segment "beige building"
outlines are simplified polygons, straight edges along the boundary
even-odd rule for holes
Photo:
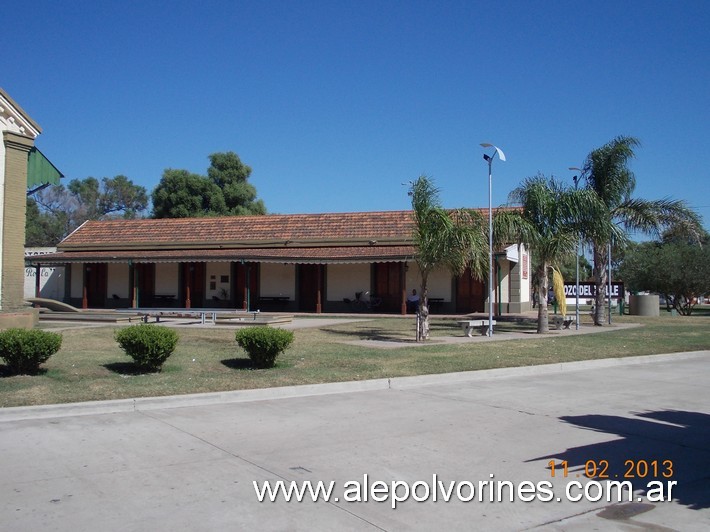
[[[406,313],[406,296],[413,289],[420,289],[421,278],[415,259],[416,250],[412,243],[413,219],[411,211],[219,217],[215,218],[88,221],[57,245],[57,253],[28,258],[36,266],[65,266],[65,302],[84,308],[233,308],[269,311],[307,312],[344,312],[359,310],[393,313]],[[523,245],[512,245],[495,253],[494,308],[495,313],[517,313],[530,308],[529,256]],[[488,303],[487,284],[466,274],[454,278],[448,271],[440,270],[430,275],[428,292],[433,312],[458,313],[486,312]]]

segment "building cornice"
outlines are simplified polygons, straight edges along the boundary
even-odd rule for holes
[[[42,131],[41,127],[0,87],[0,128],[4,130],[11,131],[33,139],[40,135]]]

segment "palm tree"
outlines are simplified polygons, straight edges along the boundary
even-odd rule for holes
[[[593,274],[596,287],[596,294],[594,324],[600,326],[605,322],[606,314],[604,303],[607,278],[608,247],[612,246],[623,248],[628,241],[628,231],[635,231],[659,236],[664,228],[673,227],[688,234],[699,235],[701,231],[700,217],[682,201],[667,198],[659,200],[649,201],[632,197],[636,184],[635,176],[628,166],[628,162],[635,157],[634,149],[640,145],[638,139],[628,136],[619,136],[589,154],[583,168],[582,175],[586,180],[587,189],[595,192],[604,208],[589,214],[592,216],[583,225],[583,237],[591,244],[593,255]]]
[[[455,275],[461,275],[468,266],[476,278],[482,278],[487,270],[487,233],[483,218],[478,212],[462,209],[448,211],[442,208],[439,199],[439,191],[428,176],[420,176],[412,185],[409,193],[411,197],[415,224],[413,237],[417,252],[415,259],[421,273],[420,326],[417,338],[428,339],[428,299],[427,288],[429,275],[436,267],[446,267]]]
[[[585,210],[596,207],[594,195],[588,191],[570,189],[553,178],[547,179],[543,174],[523,180],[522,184],[509,194],[509,203],[520,208],[504,210],[498,213],[494,220],[494,234],[498,242],[520,241],[527,245],[536,258],[537,268],[533,276],[538,298],[538,333],[547,333],[549,329],[547,304],[548,284],[548,274],[553,267],[558,267],[567,258],[575,254],[578,238],[580,221]]]

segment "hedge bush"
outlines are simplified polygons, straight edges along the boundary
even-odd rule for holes
[[[40,330],[14,328],[0,332],[0,356],[5,362],[9,372],[17,375],[26,374],[30,375],[38,373],[41,365],[60,349],[63,337],[59,334]]]
[[[158,372],[162,369],[162,365],[173,352],[178,342],[178,334],[173,330],[165,327],[147,324],[141,324],[120,329],[115,332],[115,338],[119,345],[134,361],[139,370],[146,372]]]
[[[239,346],[245,350],[255,367],[260,368],[270,368],[274,366],[276,359],[279,354],[287,349],[292,342],[294,337],[293,332],[281,329],[277,329],[266,327],[249,327],[238,331],[237,330],[235,339]]]

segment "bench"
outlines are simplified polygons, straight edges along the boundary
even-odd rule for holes
[[[569,329],[570,325],[576,322],[576,316],[564,316],[566,317],[559,316],[555,316],[552,318],[552,322],[556,330],[561,330],[564,326],[564,329]]]
[[[458,320],[457,322],[463,329],[466,336],[471,337],[473,336],[473,332],[476,327],[480,327],[482,335],[486,335],[488,330],[489,324],[489,320]],[[492,325],[496,325],[496,320],[492,320]]]
[[[145,323],[149,322],[150,318],[155,318],[155,322],[159,323],[162,317],[185,318],[195,318],[199,319],[202,325],[209,323],[216,324],[219,317],[228,316],[235,317],[248,314],[252,314],[252,320],[256,321],[257,317],[261,310],[249,311],[238,309],[231,310],[213,309],[154,309],[148,310],[133,309],[139,316],[141,321]]]

